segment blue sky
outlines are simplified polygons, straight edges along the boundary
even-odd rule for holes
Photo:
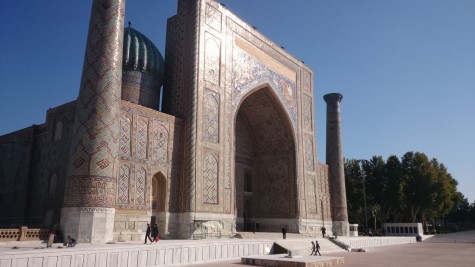
[[[392,1],[372,0],[307,1],[222,0],[226,7],[272,40],[314,69],[315,81],[317,141],[318,160],[325,163],[325,105],[322,96],[330,92],[341,92],[344,96],[341,107],[344,153],[346,158],[367,159],[374,155],[401,157],[406,151],[419,151],[438,159],[459,182],[458,188],[472,203],[475,199],[475,0],[404,0]],[[0,135],[32,125],[44,123],[46,110],[77,98],[85,47],[91,1],[46,0],[42,1],[20,0],[0,0]],[[176,13],[176,0],[127,0],[126,21],[131,20],[134,27],[149,37],[164,54],[166,19]]]

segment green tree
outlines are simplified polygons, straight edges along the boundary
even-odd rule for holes
[[[475,205],[468,205],[467,201],[463,202],[463,196],[457,190],[457,182],[448,172],[446,167],[434,158],[430,160],[424,153],[416,152],[406,152],[401,159],[394,155],[390,156],[386,161],[380,156],[374,156],[368,160],[345,160],[345,171],[349,219],[363,226],[364,224],[363,176],[365,181],[367,210],[374,221],[374,225],[388,221],[397,222],[416,222],[421,221],[426,225],[428,221],[434,223],[436,218],[449,214],[448,219],[455,219],[463,210],[465,218],[471,218],[475,212]],[[454,213],[455,207],[462,210],[458,213]]]
[[[417,152],[407,152],[403,157],[401,161],[402,165],[403,183],[403,190],[405,198],[405,206],[407,207],[407,211],[405,215],[406,220],[410,222],[417,222],[423,210],[427,210],[433,202],[431,174],[431,168],[429,160],[425,154]]]
[[[345,160],[344,163],[345,176],[346,186],[347,202],[349,221],[357,224],[362,225],[364,220],[363,205],[363,197],[362,176],[358,160]]]

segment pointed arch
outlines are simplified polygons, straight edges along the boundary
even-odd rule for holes
[[[237,228],[246,229],[251,221],[263,221],[273,218],[297,218],[298,214],[297,183],[297,138],[290,114],[283,101],[272,87],[273,82],[263,81],[254,88],[246,88],[236,108],[234,116],[235,141],[234,145],[235,161],[235,179],[236,213],[238,223]],[[268,220],[266,230],[274,231],[280,229],[279,225],[272,225]],[[253,177],[253,179],[246,179],[246,176]]]
[[[153,211],[164,212],[168,209],[166,207],[167,195],[167,179],[162,172],[157,172],[152,178],[152,209]]]
[[[297,140],[296,129],[297,125],[295,125],[292,119],[290,112],[283,103],[283,100],[277,92],[277,85],[271,80],[266,78],[258,80],[253,83],[248,87],[242,89],[241,96],[238,103],[234,107],[234,126],[236,123],[238,112],[241,108],[242,104],[248,99],[248,97],[261,90],[265,90],[272,98],[276,107],[278,108],[283,117],[285,117],[285,122],[290,126],[292,137],[293,135],[293,140]]]

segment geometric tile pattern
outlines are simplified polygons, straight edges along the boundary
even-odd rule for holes
[[[321,201],[322,211],[322,216],[324,220],[331,220],[332,212],[331,214],[330,199],[330,195],[331,197],[330,190],[329,179],[328,166],[323,164],[319,164],[318,170],[319,170],[318,174],[319,174],[319,193]]]
[[[290,175],[289,160],[285,158],[281,158],[277,159],[267,160],[273,162],[262,163],[269,167],[262,176],[259,188],[259,195],[261,199],[259,201],[259,211],[262,216],[283,217],[289,216],[291,212],[291,203],[295,203],[291,197],[291,184],[294,177]]]
[[[221,19],[222,15],[220,11],[213,7],[208,4],[206,6],[206,23],[214,29],[220,32],[221,32]]]
[[[311,80],[310,73],[306,71],[304,71],[303,74],[303,86],[305,90],[310,91],[311,87]]]
[[[305,163],[307,170],[312,171],[316,170],[315,169],[314,162],[313,143],[313,139],[311,135],[305,134],[304,145]]]
[[[122,164],[119,169],[118,179],[117,192],[118,196],[117,197],[117,204],[128,204],[129,202],[129,194],[130,174],[130,167],[126,164]]]
[[[203,203],[208,204],[218,204],[218,161],[212,153],[208,153],[204,159],[203,168],[203,187],[202,192],[203,190]]]
[[[120,156],[127,157],[129,157],[131,153],[131,130],[132,126],[130,118],[125,115],[121,117],[120,128],[120,147],[119,152]]]
[[[306,95],[304,95],[303,104],[303,124],[305,129],[307,130],[311,130],[312,128],[313,119],[312,116],[312,100],[310,96]]]
[[[307,208],[309,213],[317,213],[316,197],[315,186],[316,186],[315,181],[315,177],[311,175],[307,175],[307,198],[306,196],[307,204]]]
[[[191,58],[186,57],[183,64],[178,67],[183,70],[184,74],[181,81],[186,99],[184,119],[184,147],[185,152],[183,166],[183,172],[182,176],[184,177],[180,192],[183,197],[184,202],[182,207],[184,211],[192,211],[196,210],[196,176],[195,169],[197,164],[196,160],[197,146],[196,142],[197,138],[197,127],[198,93],[196,89],[198,87],[197,80],[194,76],[198,74],[198,62],[193,60],[197,52],[198,42],[196,32],[199,32],[200,26],[198,18],[200,13],[199,9],[199,2],[188,2],[187,11],[190,15],[183,20],[188,20],[185,28],[181,36],[186,46],[183,50],[183,55],[189,55]]]
[[[297,126],[297,101],[295,96],[297,91],[295,83],[282,75],[273,71],[261,62],[236,48],[233,51],[233,69],[232,76],[234,89],[232,93],[232,103],[234,108],[236,109],[239,102],[246,93],[260,83],[269,83],[284,106],[290,117],[291,121],[295,129]]]
[[[205,80],[212,83],[212,84],[219,85],[220,75],[220,47],[219,40],[213,37],[206,38],[205,47],[205,69],[204,76]],[[206,36],[211,36],[210,34],[206,34]]]
[[[219,143],[219,95],[216,93],[211,92],[213,91],[206,90],[206,95],[204,99],[203,106],[203,139],[210,142]]]
[[[87,161],[83,164],[72,164],[69,175],[92,175],[114,177],[114,161],[117,155],[119,136],[119,120],[118,115],[120,99],[122,70],[122,59],[121,61],[124,10],[125,0],[106,0],[102,1],[94,1],[90,23],[79,96],[77,102],[77,108],[74,126],[71,156],[71,163]]]
[[[146,195],[146,187],[147,171],[142,167],[138,167],[136,171],[135,180],[136,191],[135,198],[135,204],[138,205],[145,205]]]
[[[122,73],[123,23],[125,7],[125,0],[105,0],[93,2],[79,95],[77,103],[70,155],[70,160],[65,201],[65,206],[114,207],[116,200],[116,177],[117,171],[115,163],[118,156],[119,142],[119,114],[120,106]]]
[[[163,125],[155,123],[152,137],[153,139],[152,157],[154,161],[157,161],[162,163],[166,163],[168,160],[168,131]]]
[[[69,176],[66,191],[66,195],[64,205],[66,207],[114,207],[115,205],[117,191],[116,186],[116,178],[111,177],[95,176],[88,175],[84,176]]]
[[[139,159],[145,159],[147,158],[147,154],[148,134],[148,126],[147,122],[145,118],[140,118],[138,121],[136,135],[137,133],[136,152],[136,157]]]

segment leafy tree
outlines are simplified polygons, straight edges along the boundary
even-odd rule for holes
[[[387,212],[381,220],[381,222],[385,222],[385,219],[389,219],[390,221],[395,222],[400,221],[401,214],[406,207],[405,202],[405,198],[403,193],[404,185],[403,180],[401,163],[397,156],[393,155],[387,159],[385,167],[385,173],[387,181],[387,186],[386,199],[389,206]]]
[[[349,220],[364,226],[364,212],[363,183],[366,189],[366,199],[367,209],[374,220],[374,224],[388,222],[416,222],[421,221],[425,224],[429,222],[435,223],[435,219],[446,215],[449,220],[461,220],[461,218],[473,218],[475,214],[475,203],[470,205],[461,193],[457,191],[457,182],[448,172],[446,167],[434,158],[430,160],[424,153],[416,152],[407,152],[400,159],[394,155],[390,156],[386,161],[380,156],[374,156],[368,160],[345,160],[345,172]]]
[[[363,196],[362,181],[361,177],[362,177],[360,168],[358,160],[345,160],[344,165],[346,185],[346,189],[348,210],[349,221],[357,223],[362,226],[364,220],[363,205],[364,205],[362,197]]]

